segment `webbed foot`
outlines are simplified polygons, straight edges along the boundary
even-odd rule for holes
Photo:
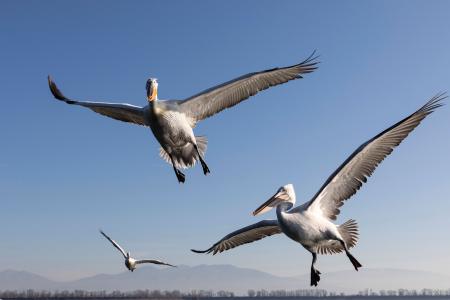
[[[309,285],[313,286],[317,286],[319,281],[320,281],[320,273],[321,275],[320,271],[312,267],[311,270],[311,284]]]

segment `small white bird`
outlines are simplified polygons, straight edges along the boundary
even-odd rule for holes
[[[276,207],[277,220],[264,220],[231,233],[227,235],[207,250],[191,250],[197,253],[219,253],[247,243],[250,243],[275,234],[283,233],[293,240],[299,243],[312,254],[311,277],[311,286],[317,286],[321,274],[315,267],[318,254],[330,254],[339,253],[344,251],[356,270],[362,266],[348,250],[356,245],[358,237],[358,229],[356,221],[350,219],[339,226],[332,223],[340,212],[339,208],[343,205],[345,201],[355,194],[384,158],[392,152],[425,117],[442,105],[441,101],[447,97],[443,94],[438,94],[417,111],[374,137],[362,145],[347,158],[341,166],[334,172],[311,200],[298,207],[293,208],[296,198],[293,185],[289,184],[282,187],[272,197],[253,212],[255,216],[266,212]]]
[[[100,232],[105,238],[111,242],[113,246],[119,250],[121,252],[125,259],[125,264],[126,268],[132,272],[135,270],[138,264],[149,263],[153,264],[164,265],[173,267],[177,267],[176,266],[157,260],[136,260],[130,256],[130,252],[126,252],[117,242],[112,239],[101,230],[100,231]]]
[[[97,102],[83,102],[70,99],[64,96],[49,76],[48,81],[50,89],[55,98],[70,104],[83,106],[103,115],[122,121],[150,127],[155,137],[161,145],[160,156],[172,165],[177,178],[180,183],[185,182],[185,175],[178,169],[192,167],[199,159],[205,175],[211,171],[204,160],[207,144],[207,137],[194,135],[193,129],[197,123],[225,109],[233,106],[263,90],[273,86],[285,83],[291,80],[302,78],[302,75],[314,71],[317,63],[313,53],[310,57],[298,64],[292,66],[267,70],[248,74],[206,90],[184,100],[169,100],[163,101],[158,99],[158,84],[157,79],[153,78],[148,79],[146,86],[148,105],[141,107],[128,104],[120,104]]]

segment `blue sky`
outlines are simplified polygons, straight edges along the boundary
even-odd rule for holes
[[[99,273],[116,273],[124,270],[120,256],[97,232],[100,227],[136,255],[160,258],[176,264],[231,264],[258,269],[280,275],[297,275],[309,272],[311,256],[299,245],[282,236],[273,237],[214,257],[195,255],[188,249],[206,247],[231,231],[262,219],[252,217],[251,212],[285,183],[294,183],[298,204],[309,200],[333,170],[360,144],[415,110],[437,92],[450,89],[450,34],[449,3],[445,1],[346,1],[342,2],[320,1],[136,1],[130,2],[84,1],[73,2],[49,1],[44,2],[4,1],[0,10],[1,60],[0,161],[0,200],[2,205],[0,269],[26,270],[63,280]],[[346,204],[337,222],[353,218],[360,224],[361,238],[353,253],[365,267],[376,268],[386,267],[428,270],[450,275],[449,241],[447,231],[449,227],[450,112],[447,106],[432,115],[382,164],[361,191]],[[82,108],[68,106],[53,99],[47,87],[46,76],[50,73],[66,95],[79,99],[116,101],[145,106],[145,82],[148,77],[158,77],[160,98],[182,99],[209,87],[249,72],[298,63],[315,49],[320,53],[320,68],[303,79],[270,89],[231,109],[199,124],[195,133],[208,136],[209,144],[206,158],[212,173],[205,178],[199,166],[186,172],[186,185],[179,185],[170,166],[158,157],[158,146],[149,129],[108,119]],[[323,272],[353,268],[344,255],[319,258],[318,268]],[[274,218],[271,213],[262,218]]]

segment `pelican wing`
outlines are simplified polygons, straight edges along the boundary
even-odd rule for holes
[[[305,204],[308,210],[321,213],[333,221],[340,212],[339,208],[343,205],[345,201],[355,194],[371,175],[375,169],[393,150],[397,146],[415,129],[426,116],[442,105],[441,101],[446,98],[445,94],[438,94],[428,101],[425,105],[409,116],[385,130],[356,149],[332,175],[328,178],[324,184],[312,199],[312,200]]]
[[[285,83],[291,80],[302,78],[303,74],[312,72],[317,68],[314,53],[302,62],[293,66],[271,69],[247,74],[222,84],[216,86],[206,90],[189,98],[179,102],[181,110],[187,115],[193,119],[194,123],[207,118],[225,109],[233,106],[263,90],[267,89],[270,87]]]
[[[150,263],[153,264],[164,265],[173,267],[177,267],[176,266],[157,260],[139,260],[135,262],[137,263],[136,264]]]
[[[119,250],[126,259],[127,257],[127,255],[125,251],[117,242],[112,239],[101,230],[100,231],[100,232],[105,238],[111,242],[113,246]]]
[[[249,226],[243,228],[231,233],[227,235],[207,250],[190,250],[196,253],[212,253],[214,255],[219,252],[220,253],[238,246],[256,241],[271,235],[278,234],[282,232],[278,224],[278,220],[264,220]]]
[[[49,85],[50,90],[55,98],[59,100],[64,101],[69,104],[83,106],[88,108],[98,113],[111,118],[122,121],[136,124],[145,126],[147,125],[145,121],[143,108],[129,104],[122,104],[99,102],[90,102],[88,101],[84,102],[70,99],[64,96],[49,75],[48,79]]]

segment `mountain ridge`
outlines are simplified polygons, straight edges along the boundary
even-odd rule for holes
[[[70,281],[60,281],[52,280],[40,275],[25,271],[5,270],[0,272],[0,290],[24,290],[28,289],[43,290],[72,290],[79,289],[93,291],[103,290],[110,291],[116,290],[127,291],[140,289],[159,290],[174,290],[187,291],[196,290],[231,291],[239,295],[245,295],[249,289],[284,290],[310,289],[309,282],[309,274],[290,277],[283,277],[270,274],[262,271],[246,268],[242,268],[231,265],[206,265],[186,266],[182,265],[177,268],[159,268],[152,266],[139,268],[133,273],[126,271],[115,274],[98,274]],[[419,270],[409,270],[385,268],[381,269],[362,269],[358,272],[352,270],[323,273],[318,288],[336,292],[354,293],[367,288],[374,290],[435,288],[442,289],[450,289],[450,276]]]

